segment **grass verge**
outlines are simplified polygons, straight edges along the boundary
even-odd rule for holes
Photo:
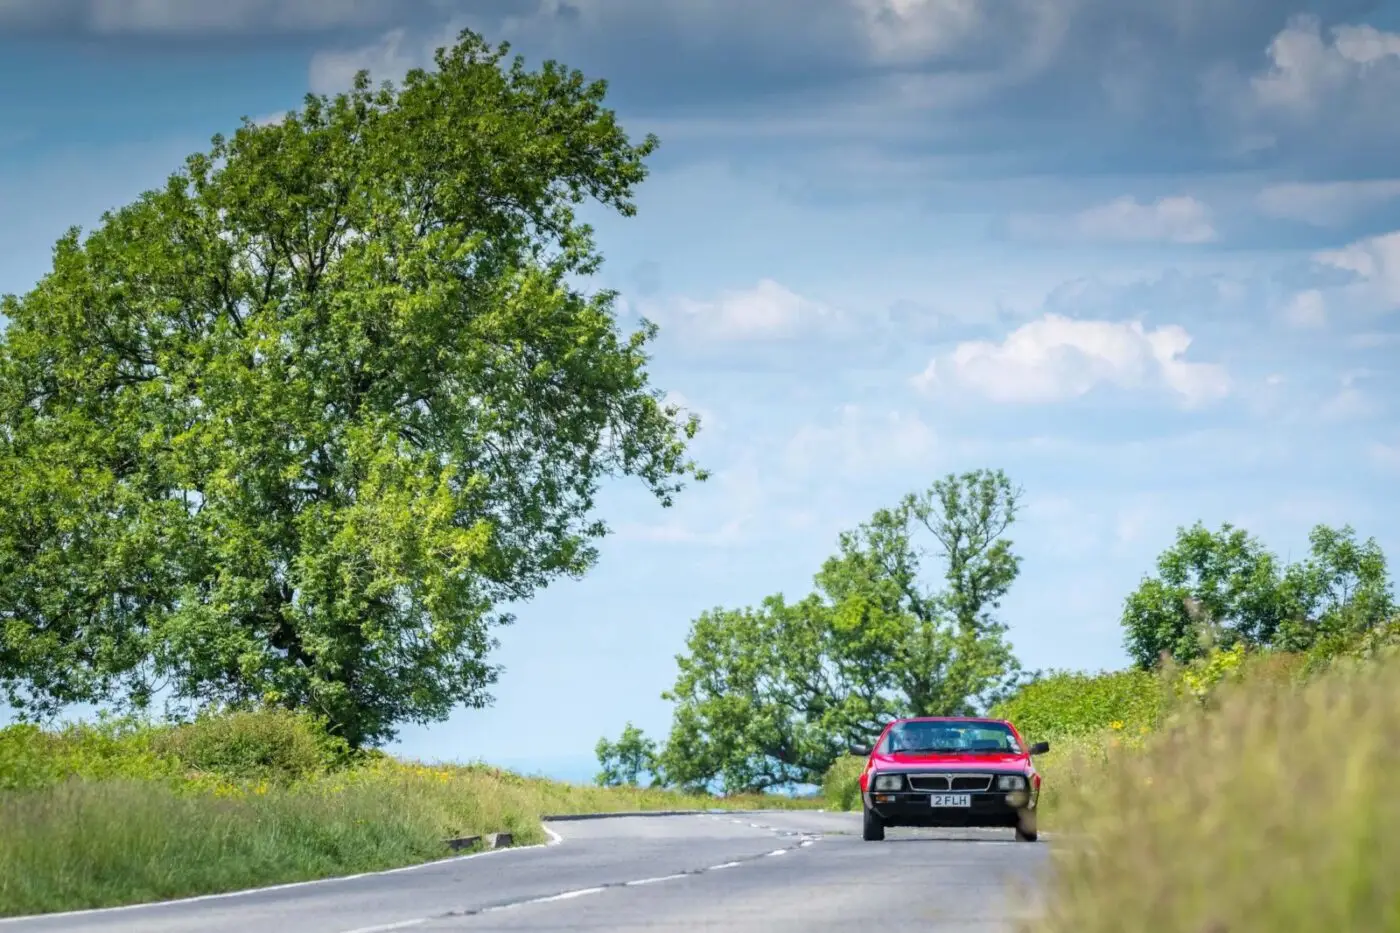
[[[1046,914],[1026,928],[1046,933],[1298,933],[1331,930],[1400,933],[1400,800],[1391,784],[1400,767],[1400,659],[1393,656],[1371,662],[1340,665],[1304,683],[1260,672],[1218,688],[1207,708],[1179,714],[1143,742],[1078,746],[1053,766],[1054,824],[1073,827],[1076,839],[1054,846]]]
[[[815,806],[821,803],[773,796],[716,798],[645,789],[574,786],[481,766],[430,766],[380,756],[357,765],[309,770],[308,744],[286,738],[300,726],[253,718],[242,723],[244,741],[219,746],[220,773],[190,769],[188,758],[210,753],[192,729],[172,736],[168,730],[141,728],[88,728],[55,734],[23,729],[0,730],[0,776],[10,788],[0,792],[0,916],[114,906],[411,865],[447,856],[445,838],[508,831],[520,845],[544,841],[541,815],[602,811]],[[194,728],[227,734],[229,723],[211,719]]]

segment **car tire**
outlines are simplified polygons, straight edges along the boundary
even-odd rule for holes
[[[1034,812],[1022,814],[1015,828],[1015,837],[1017,842],[1036,842],[1038,838],[1038,831]]]
[[[863,840],[868,841],[882,841],[885,837],[885,825],[882,819],[873,811],[866,806],[863,810]]]

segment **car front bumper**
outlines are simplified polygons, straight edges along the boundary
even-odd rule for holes
[[[879,816],[882,822],[889,826],[928,827],[1014,827],[1022,824],[1027,816],[1033,815],[1039,793],[1034,788],[1017,792],[991,791],[968,794],[970,807],[935,807],[930,804],[931,793],[914,791],[890,791],[868,792],[863,794],[865,806]]]

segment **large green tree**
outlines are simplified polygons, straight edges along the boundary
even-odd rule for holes
[[[943,478],[840,537],[838,551],[817,573],[815,592],[794,603],[773,595],[756,608],[706,611],[693,624],[674,687],[665,695],[675,703],[672,732],[660,756],[660,767],[670,783],[699,786],[718,780],[727,790],[749,790],[816,781],[850,742],[867,740],[891,717],[913,714],[961,714],[977,710],[1003,696],[1020,672],[995,611],[1016,577],[1020,566],[1005,535],[1016,514],[1020,493],[1001,471],[979,471]],[[930,557],[942,563],[941,574],[930,567]]]
[[[29,294],[2,302],[10,324],[0,344],[0,680],[21,712],[40,716],[70,702],[114,699],[141,705],[162,689],[185,705],[268,702],[318,711],[355,746],[387,740],[400,722],[440,719],[454,706],[488,702],[494,626],[511,620],[504,608],[560,576],[584,573],[606,528],[593,511],[598,485],[609,476],[635,475],[666,505],[688,476],[702,476],[685,454],[697,423],[662,405],[644,370],[653,327],[620,333],[608,291],[587,294],[577,286],[601,261],[576,206],[590,199],[627,216],[655,139],[632,143],[603,104],[605,85],[550,62],[534,72],[467,31],[426,70],[413,70],[399,87],[373,87],[363,72],[347,94],[307,98],[302,109],[271,126],[244,125],[131,205],[111,213],[85,239],[74,229],[56,245],[52,270]]]

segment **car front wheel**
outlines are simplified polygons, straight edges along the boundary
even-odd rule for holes
[[[882,841],[885,837],[885,825],[880,816],[868,807],[863,807],[863,840],[868,841]]]
[[[1039,839],[1034,811],[1022,813],[1015,828],[1015,837],[1018,842],[1035,842]]]

